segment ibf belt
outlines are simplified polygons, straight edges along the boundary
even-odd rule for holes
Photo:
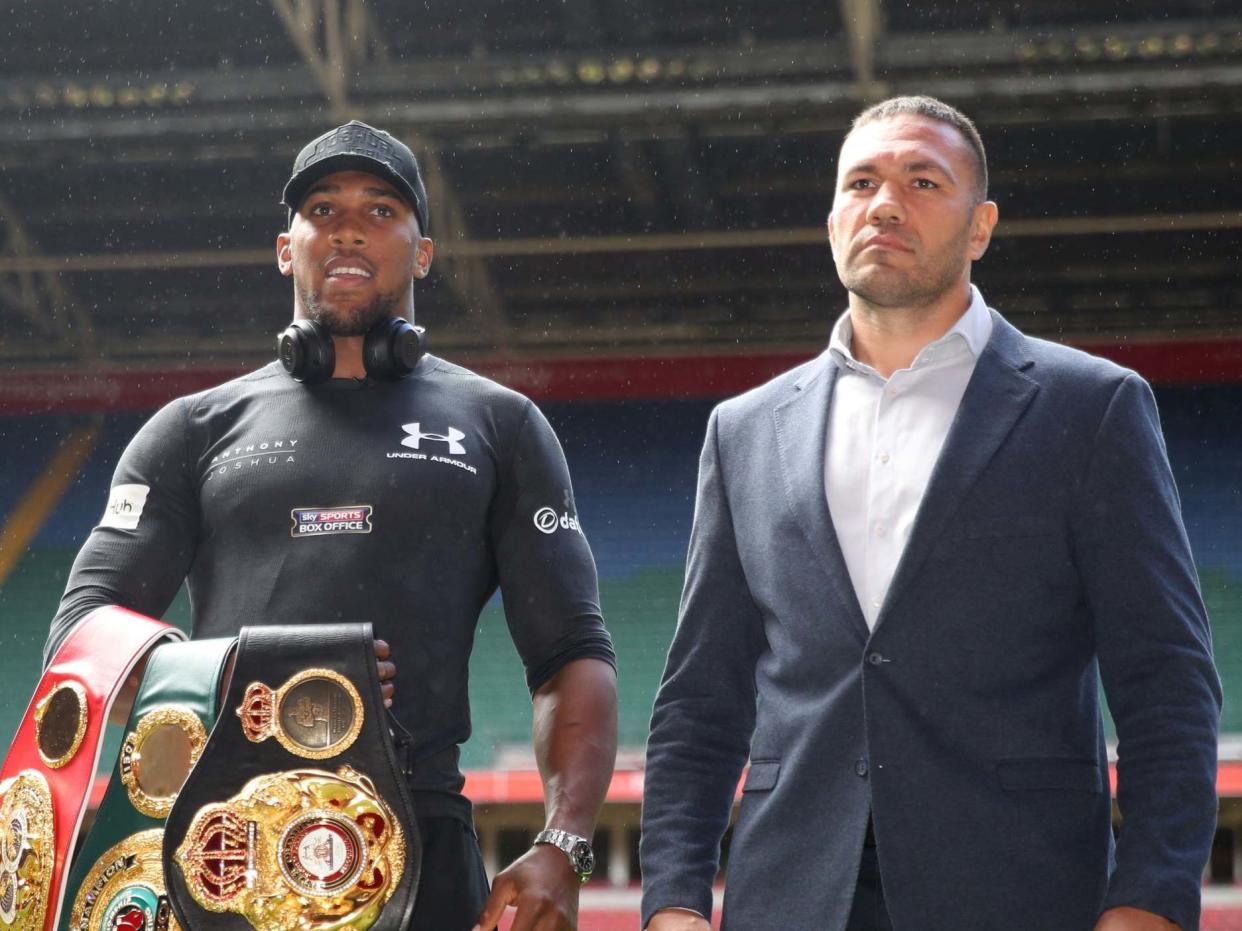
[[[185,638],[181,631],[162,622],[113,606],[94,610],[75,627],[57,651],[39,683],[0,772],[0,931],[52,931],[65,894],[64,873],[77,836],[101,748],[106,720],[130,673],[143,661],[152,647],[161,641]]]
[[[187,779],[168,816],[164,840],[165,881],[175,920],[195,931],[335,931],[339,929],[397,931],[408,924],[414,906],[421,854],[409,791],[395,756],[379,685],[370,624],[243,627],[228,693],[200,761]]]
[[[112,777],[88,835],[81,845],[69,877],[60,927],[74,931],[175,931],[178,927],[168,905],[161,861],[164,820],[191,769],[200,757],[217,714],[221,678],[236,637],[161,644],[151,653],[125,732]]]
[[[28,769],[0,784],[0,833],[0,923],[10,927],[33,931],[42,930],[50,889],[50,880],[56,854],[52,799],[47,780],[38,770]]]

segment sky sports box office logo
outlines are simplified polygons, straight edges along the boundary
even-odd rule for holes
[[[373,507],[368,505],[360,505],[328,509],[314,508],[300,508],[291,510],[292,523],[291,536],[295,538],[336,534],[359,533],[370,533],[372,529],[371,518]]]

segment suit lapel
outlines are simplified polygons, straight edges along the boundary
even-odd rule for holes
[[[783,484],[799,524],[810,545],[813,557],[826,575],[837,610],[830,612],[848,617],[851,625],[864,641],[869,632],[850,579],[828,507],[824,483],[825,444],[829,405],[839,370],[826,351],[818,363],[795,387],[795,395],[774,409],[775,427]]]
[[[951,518],[976,480],[998,449],[1038,390],[1038,384],[1023,372],[1031,365],[1022,335],[993,311],[993,334],[977,363],[930,479],[906,546],[889,589],[877,626],[885,620],[909,589],[922,563],[945,532]]]

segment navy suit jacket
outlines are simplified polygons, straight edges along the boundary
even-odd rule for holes
[[[680,619],[654,709],[647,761],[642,843],[643,923],[660,907],[681,906],[711,913],[711,887],[738,780],[750,760],[726,875],[724,927],[733,931],[844,929],[852,902],[868,813],[872,812],[885,893],[895,928],[916,930],[1089,929],[1103,909],[1125,904],[1157,912],[1190,929],[1198,926],[1201,878],[1215,824],[1216,731],[1221,700],[1207,622],[1152,394],[1137,374],[1072,349],[1024,336],[993,311],[994,329],[960,404],[874,630],[866,627],[834,532],[823,481],[827,412],[838,369],[827,353],[714,410],[707,427]],[[1101,677],[1119,737],[1118,801],[1124,822],[1115,848],[1110,827],[1110,789],[1097,679]]]

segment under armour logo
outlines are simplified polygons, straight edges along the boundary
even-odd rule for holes
[[[465,437],[465,432],[451,426],[447,427],[447,434],[421,433],[421,424],[416,422],[403,425],[402,429],[408,434],[402,441],[402,445],[418,450],[422,440],[431,440],[447,443],[449,453],[455,455],[462,455],[466,454],[466,449],[459,441]]]

